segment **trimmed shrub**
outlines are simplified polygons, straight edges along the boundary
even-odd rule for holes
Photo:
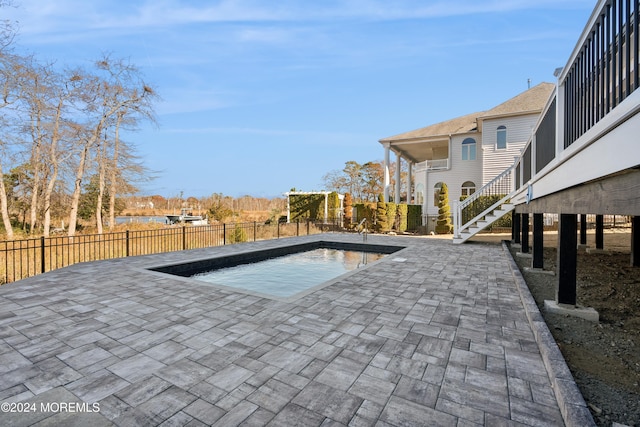
[[[383,233],[387,232],[391,229],[388,221],[386,204],[384,201],[384,197],[381,193],[378,198],[378,201],[376,205],[376,231]]]
[[[393,202],[390,202],[386,204],[387,216],[387,221],[389,229],[389,230],[397,228],[396,226],[396,222],[397,204]]]
[[[444,182],[439,193],[438,202],[438,217],[435,230],[437,234],[449,234],[452,232],[453,228],[451,220],[451,213],[449,203],[448,188]]]
[[[344,198],[344,227],[347,228],[351,228],[352,219],[353,211],[353,199],[350,193],[345,193]]]
[[[356,209],[357,220],[358,224],[362,219],[367,218],[370,228],[373,223],[374,224],[376,209],[375,211],[376,205],[375,203],[359,203],[354,205]]]
[[[411,231],[416,230],[422,225],[422,205],[407,205],[407,229]]]
[[[338,193],[334,191],[328,194],[327,201],[328,207],[327,211],[328,217],[327,219],[331,222],[335,222],[340,216],[340,211],[339,213],[340,206],[340,202]]]
[[[290,215],[291,221],[295,221],[297,219],[308,219],[314,221],[321,219],[324,219],[324,202],[325,196],[321,194],[298,194],[298,195],[289,195],[290,209]]]
[[[397,210],[398,224],[397,231],[401,233],[405,232],[407,230],[408,222],[408,205],[406,204],[400,204],[397,206]]]

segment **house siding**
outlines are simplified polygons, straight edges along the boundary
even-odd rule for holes
[[[514,163],[514,158],[520,155],[530,137],[540,114],[530,114],[528,115],[491,119],[483,121],[482,136],[483,166],[482,186],[490,181]],[[496,149],[497,137],[497,129],[501,125],[507,127],[507,149]]]
[[[449,203],[452,208],[454,202],[460,199],[462,192],[462,184],[467,181],[473,181],[478,189],[482,186],[482,170],[483,160],[481,146],[481,135],[476,133],[453,135],[450,144],[451,155],[450,156],[450,169],[441,171],[421,171],[422,176],[420,177],[425,184],[426,189],[424,212],[429,216],[438,216],[438,207],[434,205],[435,195],[434,186],[439,182],[443,182],[447,185],[449,192]],[[476,140],[476,160],[462,160],[462,141],[469,137]]]

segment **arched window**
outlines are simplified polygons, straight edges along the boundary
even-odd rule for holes
[[[462,143],[462,160],[476,160],[476,141],[472,138],[466,138]]]
[[[424,185],[420,183],[416,185],[415,203],[419,205],[423,205],[424,201]]]
[[[476,188],[475,183],[471,181],[467,181],[462,184],[461,191],[461,195],[464,196],[469,196],[475,192]]]
[[[497,139],[496,148],[499,149],[506,149],[507,147],[507,129],[506,127],[501,125],[497,129]]]
[[[441,182],[439,182],[435,184],[434,189],[434,206],[438,206],[438,204],[440,192],[442,188],[443,183]]]

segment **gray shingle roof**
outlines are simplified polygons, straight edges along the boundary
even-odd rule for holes
[[[431,138],[472,132],[477,130],[477,121],[495,117],[540,112],[544,107],[555,86],[554,84],[543,82],[514,97],[503,103],[487,111],[474,113],[463,116],[424,127],[419,129],[380,139],[380,143],[426,138]]]

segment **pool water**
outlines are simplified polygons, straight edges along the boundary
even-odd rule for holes
[[[196,274],[190,277],[201,281],[267,294],[278,297],[289,297],[335,278],[383,257],[387,254],[324,248],[312,250],[283,256],[249,264],[243,264]]]

